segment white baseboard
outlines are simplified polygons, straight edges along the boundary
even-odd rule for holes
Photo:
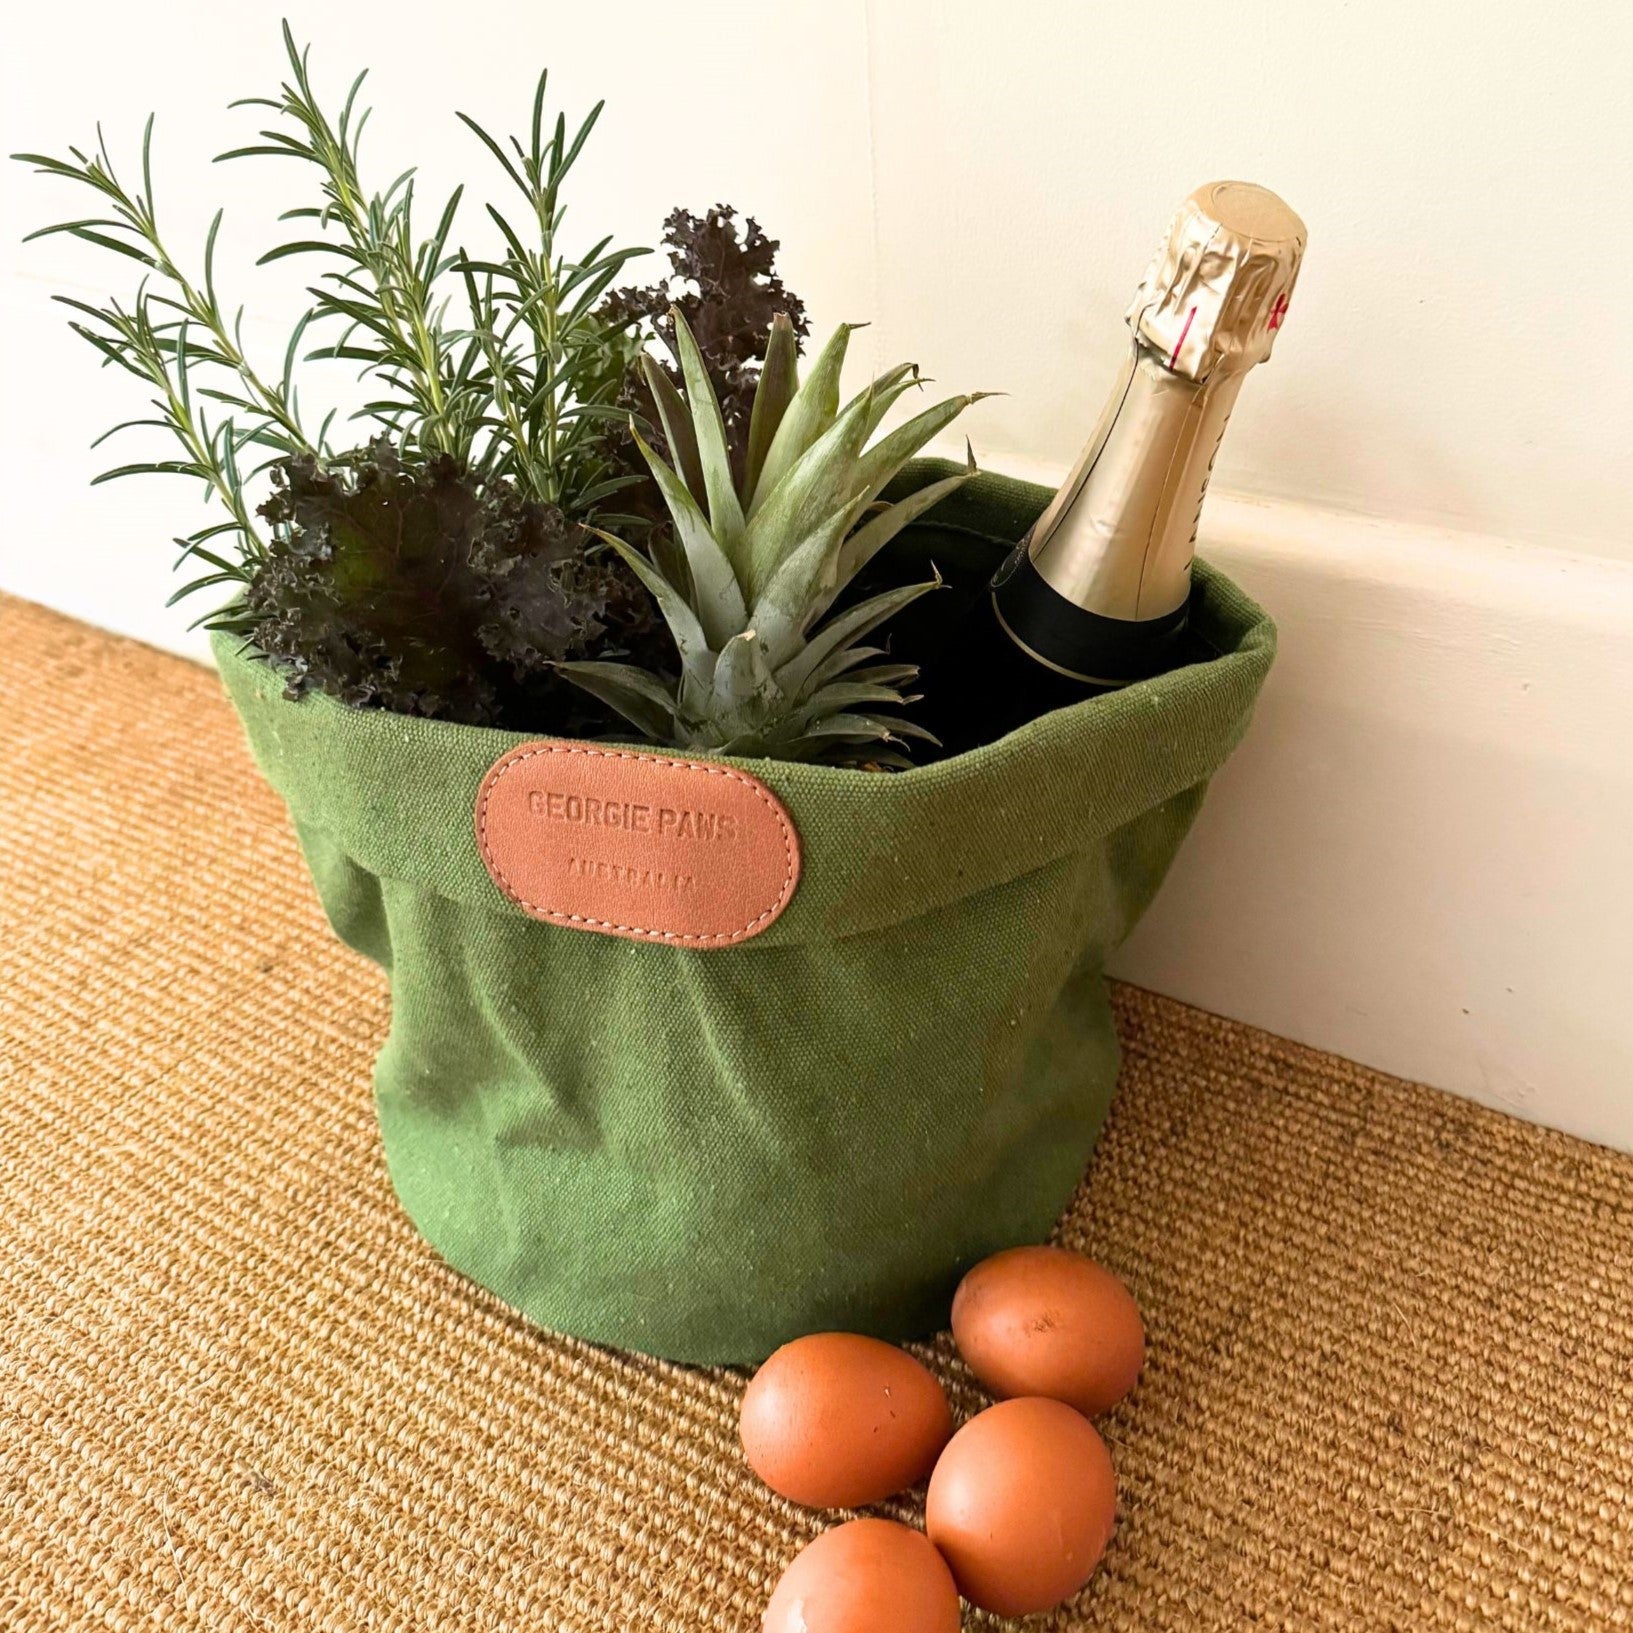
[[[1199,1006],[1593,1140],[1633,1151],[1633,564],[1216,494],[1204,514],[1202,551],[1272,611],[1281,629],[1280,651],[1246,744],[1219,778],[1160,898],[1114,964],[1115,975]]]

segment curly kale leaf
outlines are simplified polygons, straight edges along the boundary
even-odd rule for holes
[[[239,625],[285,674],[292,696],[313,687],[349,703],[475,724],[592,732],[605,723],[587,717],[581,693],[560,680],[553,666],[566,658],[607,650],[609,629],[620,643],[657,643],[656,619],[645,596],[615,557],[585,554],[582,531],[555,507],[523,498],[508,484],[484,484],[448,455],[406,466],[388,437],[381,436],[364,449],[323,466],[307,454],[284,459],[274,470],[275,493],[261,509],[275,537],[251,584]]]
[[[734,460],[740,464],[746,444],[759,363],[765,351],[775,315],[787,313],[801,341],[810,330],[803,301],[786,286],[774,266],[780,241],[767,237],[753,216],[740,221],[734,207],[721,203],[701,217],[679,207],[666,218],[664,238],[672,268],[671,278],[650,286],[615,290],[600,308],[609,323],[647,324],[673,351],[672,307],[679,309],[694,334],[720,403]],[[650,422],[656,418],[639,382],[632,386],[634,405]],[[661,360],[678,385],[681,379],[668,357]]]

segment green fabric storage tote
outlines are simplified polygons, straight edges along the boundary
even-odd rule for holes
[[[695,1362],[751,1362],[802,1332],[837,1328],[905,1338],[941,1326],[960,1273],[999,1247],[1043,1239],[1077,1183],[1109,1105],[1118,1062],[1102,967],[1151,899],[1199,807],[1206,783],[1242,737],[1275,647],[1270,619],[1220,575],[1198,565],[1192,611],[1201,662],[1044,717],[986,748],[894,776],[765,761],[742,764],[782,802],[798,831],[804,869],[784,912],[751,940],[712,949],[628,940],[538,921],[502,894],[478,852],[472,814],[486,772],[526,737],[344,707],[322,696],[288,701],[273,670],[219,637],[216,654],[260,767],[287,803],[336,934],[390,971],[394,1015],[375,1075],[386,1161],[403,1207],[446,1260],[543,1325],[605,1343]],[[963,558],[971,573],[988,573],[1048,501],[1046,489],[983,475],[904,536],[904,552]]]

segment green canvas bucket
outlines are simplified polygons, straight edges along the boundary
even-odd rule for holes
[[[1159,678],[1043,716],[990,746],[896,775],[766,761],[738,762],[780,800],[798,831],[804,870],[784,912],[752,939],[713,949],[626,940],[537,920],[502,894],[478,852],[472,809],[489,766],[529,740],[516,734],[347,708],[321,695],[290,702],[271,667],[218,637],[216,655],[258,763],[287,805],[336,934],[391,973],[393,1018],[374,1078],[385,1156],[401,1204],[444,1259],[543,1325],[604,1343],[694,1362],[753,1362],[800,1333],[841,1328],[901,1339],[941,1327],[960,1273],[997,1248],[1044,1239],[1078,1181],[1111,1099],[1118,1062],[1102,967],[1150,901],[1199,807],[1207,781],[1242,737],[1275,647],[1271,620],[1221,575],[1198,565],[1192,611],[1197,661]],[[981,584],[1050,498],[1044,488],[983,475],[898,540],[902,572],[931,557],[965,587]],[[911,484],[947,468],[923,462],[906,475]]]

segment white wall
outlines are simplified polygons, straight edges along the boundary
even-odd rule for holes
[[[1245,390],[1218,465],[1217,487],[1633,559],[1633,307],[1623,288],[1633,260],[1633,118],[1627,100],[1633,9],[1621,0],[1354,0],[1188,0],[1180,5],[880,2],[872,8],[881,332],[955,383],[1002,387],[1014,394],[982,415],[981,449],[1064,464],[1097,410],[1122,341],[1119,316],[1173,203],[1201,179],[1230,174],[1280,191],[1310,228],[1308,258],[1275,359]]]
[[[1233,174],[1277,187],[1310,224],[1308,262],[1277,358],[1248,384],[1220,462],[1204,545],[1265,598],[1282,621],[1285,651],[1252,739],[1219,787],[1167,893],[1124,956],[1123,972],[1182,997],[1598,1137],[1633,1145],[1633,1013],[1625,1003],[1633,881],[1623,829],[1633,798],[1625,701],[1633,690],[1633,305],[1625,296],[1633,252],[1633,126],[1623,108],[1633,11],[1619,0],[1297,3],[1293,0],[1205,0],[1164,10],[1126,0],[851,0],[487,8],[289,0],[296,33],[314,39],[321,84],[373,66],[378,175],[418,159],[433,191],[482,168],[452,109],[518,128],[540,63],[569,107],[610,100],[573,192],[578,225],[650,242],[667,207],[726,199],[754,210],[784,243],[783,268],[820,327],[871,316],[862,349],[877,364],[912,355],[949,387],[1006,390],[969,419],[983,461],[1052,479],[1085,436],[1123,343],[1120,314],[1172,205],[1198,181]],[[186,0],[140,9],[91,0],[77,7],[27,8],[8,27],[0,118],[4,150],[85,143],[97,117],[125,155],[156,104],[160,198],[179,245],[196,245],[215,203],[229,205],[224,276],[253,305],[248,334],[274,357],[298,287],[292,272],[246,270],[299,183],[294,169],[205,162],[247,129],[228,99],[269,90],[279,73],[276,11]],[[190,524],[196,500],[162,484],[84,485],[104,461],[85,446],[124,402],[46,301],[50,292],[105,293],[108,267],[60,240],[18,247],[23,229],[74,210],[74,199],[10,165],[0,169],[3,530],[0,585],[166,645],[184,645],[185,610],[164,613],[170,536]]]
[[[864,349],[887,361],[911,355],[951,386],[1005,390],[970,422],[984,458],[1064,464],[1091,422],[1122,343],[1121,312],[1172,206],[1196,182],[1229,173],[1280,189],[1311,226],[1309,259],[1277,359],[1246,391],[1218,470],[1218,488],[1633,559],[1633,305],[1625,291],[1633,256],[1633,123],[1623,106],[1633,8],[1617,0],[1538,6],[1530,0],[1197,0],[1165,11],[1129,0],[783,0],[779,5],[627,0],[615,10],[547,3],[487,10],[475,39],[461,7],[290,0],[295,30],[316,43],[320,81],[339,89],[357,64],[375,69],[375,156],[382,178],[417,158],[437,186],[485,169],[454,108],[510,128],[521,124],[536,68],[547,61],[569,106],[610,99],[575,192],[577,220],[650,242],[669,204],[727,199],[755,209],[784,241],[786,272],[821,324],[872,317]],[[275,9],[178,0],[154,9],[90,0],[78,6],[25,7],[8,27],[0,126],[5,151],[87,142],[99,117],[120,151],[133,155],[145,112],[158,105],[161,200],[183,245],[195,244],[215,203],[228,204],[233,281],[257,309],[280,316],[296,275],[249,274],[248,257],[300,184],[291,166],[209,166],[208,156],[250,128],[228,99],[270,89],[280,73]],[[109,388],[44,296],[108,277],[92,252],[54,241],[19,247],[20,232],[75,201],[8,164],[0,168],[6,352],[2,457],[18,466],[0,582],[149,634],[179,627],[152,619],[152,576],[191,496],[129,486],[86,495],[87,441],[111,419]],[[263,323],[258,338],[279,352],[279,323]]]

